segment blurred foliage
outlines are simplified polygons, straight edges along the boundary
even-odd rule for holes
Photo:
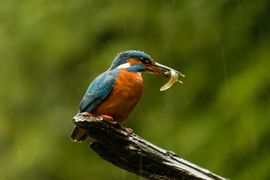
[[[136,179],[139,178],[104,161],[88,148],[88,142],[81,144],[71,143],[69,136],[73,126],[71,119],[77,112],[79,103],[89,83],[100,73],[106,70],[117,53],[129,49],[144,50],[159,62],[179,70],[187,75],[184,85],[176,85],[166,92],[159,92],[159,88],[167,81],[151,75],[145,74],[145,90],[143,98],[129,119],[127,126],[133,128],[136,133],[161,147],[172,150],[187,159],[220,175],[234,179],[270,179],[269,167],[270,161],[270,102],[270,77],[269,73],[270,63],[270,23],[270,1],[266,0],[230,0],[211,1],[207,0],[160,0],[116,1],[82,0],[78,1],[72,0],[23,0],[1,0],[0,5],[0,141],[0,179],[6,180],[55,179]]]

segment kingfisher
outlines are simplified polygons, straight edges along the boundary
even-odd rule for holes
[[[142,73],[150,73],[164,77],[169,77],[168,72],[172,70],[181,75],[181,73],[171,68],[156,62],[152,57],[144,52],[135,50],[129,50],[120,53],[115,57],[109,69],[95,78],[89,86],[83,98],[80,103],[79,109],[79,113],[87,116],[100,117],[104,119],[113,121],[123,127],[128,117],[138,102],[142,95],[143,91],[143,82]],[[88,137],[86,130],[80,127],[75,126],[70,138],[77,142],[80,142],[84,140]],[[128,132],[133,131],[129,128],[126,128]]]

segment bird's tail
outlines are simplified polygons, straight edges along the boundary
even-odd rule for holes
[[[73,130],[71,134],[71,139],[76,142],[81,142],[85,140],[88,136],[86,130],[82,128],[80,128],[76,126]]]

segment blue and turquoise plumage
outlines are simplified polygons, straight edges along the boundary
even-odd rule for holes
[[[114,70],[107,71],[98,76],[89,86],[80,104],[80,112],[89,112],[93,111],[96,107],[98,105],[106,98],[113,88],[117,77],[119,76],[119,71],[118,69],[114,69]]]

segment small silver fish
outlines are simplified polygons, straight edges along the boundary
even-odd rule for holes
[[[168,74],[170,77],[169,81],[160,88],[160,91],[165,91],[169,89],[173,84],[177,82],[182,83],[184,83],[177,78],[179,78],[179,73],[176,71],[172,69],[169,71],[165,73]],[[183,78],[185,76],[182,74],[180,74]]]

